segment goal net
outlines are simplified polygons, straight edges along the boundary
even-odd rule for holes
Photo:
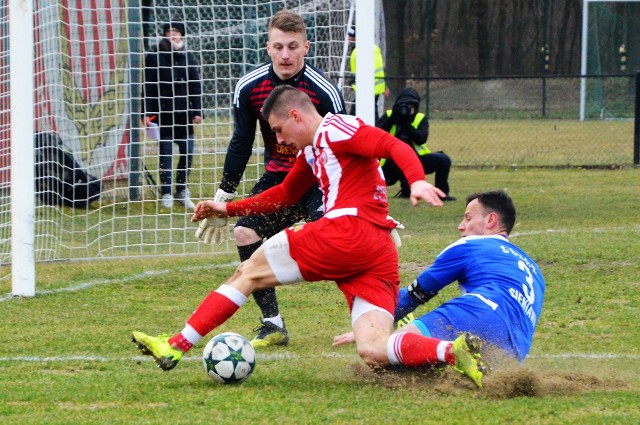
[[[640,0],[586,0],[583,4],[582,65],[581,73],[590,77],[582,79],[581,90],[581,119],[600,119],[633,118],[633,110],[634,86],[632,80],[615,76],[630,74],[640,69]]]
[[[352,5],[352,0],[122,0],[83,2],[68,0],[49,1],[35,0],[34,5],[34,46],[23,46],[34,49],[34,132],[57,136],[63,150],[88,175],[94,176],[103,184],[99,197],[87,207],[48,205],[37,195],[35,218],[35,260],[46,260],[229,252],[230,245],[208,246],[194,239],[195,225],[190,222],[190,213],[177,203],[171,208],[163,208],[158,198],[158,144],[146,136],[141,120],[143,55],[157,46],[164,22],[179,22],[185,25],[187,46],[199,62],[203,86],[204,122],[195,128],[195,154],[188,185],[194,201],[212,197],[220,180],[225,153],[233,128],[231,113],[232,94],[236,83],[244,74],[268,59],[265,47],[269,19],[278,10],[286,8],[298,13],[305,19],[311,44],[308,62],[324,70],[333,82],[337,84],[344,59],[346,32]],[[11,151],[9,82],[9,5],[4,1],[0,6],[0,163],[0,266],[9,265],[11,258],[10,175]],[[245,196],[263,169],[262,146],[258,136],[252,157],[237,195]],[[49,192],[60,189],[67,170],[50,176]],[[55,163],[48,151],[36,157],[36,181],[45,161]],[[11,267],[1,267],[0,282],[10,274]],[[47,162],[45,171],[55,167]],[[178,156],[174,146],[174,166]]]

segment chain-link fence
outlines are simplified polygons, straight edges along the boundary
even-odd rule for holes
[[[636,80],[634,75],[602,76],[545,77],[431,78],[428,85],[425,78],[402,78],[408,86],[417,89],[422,98],[421,110],[429,116],[431,129],[428,145],[433,150],[444,150],[451,156],[455,166],[500,166],[619,165],[632,164],[634,160],[634,123]],[[395,99],[393,92],[386,100],[386,108],[391,108]],[[580,122],[582,108],[585,120]]]

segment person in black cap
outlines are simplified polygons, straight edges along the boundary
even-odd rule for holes
[[[420,97],[415,89],[407,87],[402,90],[395,102],[392,110],[387,110],[385,114],[377,120],[376,126],[388,132],[413,147],[423,166],[425,174],[435,173],[435,180],[434,185],[445,193],[444,201],[456,201],[455,197],[449,195],[450,190],[448,180],[451,164],[451,158],[443,152],[431,152],[426,145],[429,133],[429,123],[425,114],[418,112],[420,101]],[[393,161],[382,158],[381,163],[387,185],[390,186],[400,181],[402,189],[394,196],[405,198],[409,197],[410,189],[403,174]]]
[[[194,133],[193,124],[202,123],[202,87],[198,62],[193,54],[187,50],[185,40],[185,27],[183,23],[171,22],[163,25],[163,37],[159,42],[157,51],[149,53],[145,56],[144,85],[144,93],[145,125],[150,126],[159,126],[159,168],[161,185],[162,207],[172,208],[174,200],[184,205],[186,209],[195,209],[187,185],[194,152]],[[176,176],[175,194],[172,194],[173,164],[173,143],[178,144],[179,154]]]

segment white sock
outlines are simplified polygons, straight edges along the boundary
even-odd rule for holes
[[[279,327],[284,327],[283,319],[282,318],[280,314],[277,315],[277,316],[263,319],[264,322],[269,322]]]
[[[203,337],[188,324],[187,323],[181,332],[180,332],[184,338],[188,341],[193,345],[195,345],[203,339]]]

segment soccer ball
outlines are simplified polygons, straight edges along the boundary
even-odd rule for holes
[[[214,336],[205,347],[203,354],[203,363],[204,369],[207,374],[213,381],[223,384],[241,383],[249,377],[255,368],[255,351],[246,338],[236,333],[228,332]]]

